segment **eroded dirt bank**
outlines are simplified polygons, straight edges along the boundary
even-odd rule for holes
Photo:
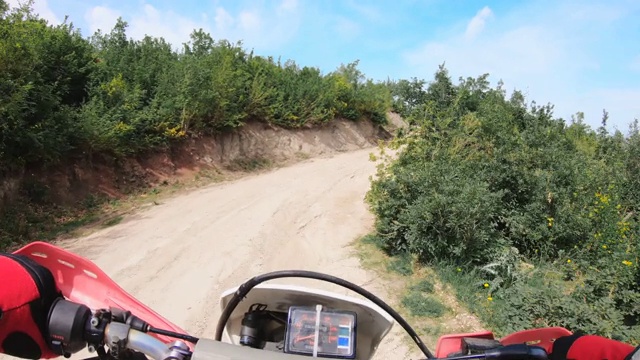
[[[187,178],[204,169],[223,172],[239,160],[278,163],[369,147],[381,139],[388,139],[391,134],[369,121],[351,121],[338,119],[324,126],[305,129],[289,130],[258,122],[249,123],[233,132],[227,132],[212,136],[186,140],[167,150],[144,154],[134,158],[116,159],[104,156],[84,156],[83,160],[44,169],[39,168],[27,169],[18,174],[0,177],[0,210],[14,202],[18,196],[29,196],[31,202],[73,205],[92,196],[120,197],[136,190],[154,185],[166,180]]]
[[[362,199],[369,187],[369,176],[375,174],[375,163],[368,160],[373,148],[335,155],[326,155],[271,172],[205,188],[168,200],[162,204],[126,218],[121,224],[97,232],[87,237],[63,241],[61,245],[94,261],[129,292],[193,334],[212,337],[219,314],[218,297],[225,289],[232,287],[259,273],[283,269],[302,269],[319,271],[343,277],[364,287],[385,299],[391,298],[382,282],[371,273],[362,269],[351,245],[354,239],[370,231],[374,220]],[[397,334],[402,334],[396,325],[375,358],[392,359],[416,358],[415,348],[406,346]],[[348,294],[347,290],[310,280],[300,280],[297,285],[315,286]]]

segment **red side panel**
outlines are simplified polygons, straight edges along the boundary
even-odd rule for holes
[[[23,254],[46,267],[52,272],[60,290],[67,299],[87,306],[92,309],[96,309],[114,307],[129,311],[149,323],[151,326],[180,333],[187,334],[184,330],[172,323],[137,300],[120,287],[95,264],[84,258],[50,244],[42,242],[33,242],[15,252],[15,254]],[[152,335],[165,342],[173,341],[177,339],[160,335]],[[189,344],[193,348],[193,344]]]
[[[549,353],[551,352],[554,341],[561,337],[573,334],[568,330],[561,327],[550,327],[548,328],[542,328],[526,330],[514,333],[504,337],[499,341],[504,345],[508,345],[522,343],[539,346],[545,349]]]
[[[439,338],[436,348],[435,356],[438,358],[446,358],[449,354],[461,351],[462,349],[462,339],[466,337],[469,338],[473,338],[494,339],[493,333],[489,331],[482,332],[457,334],[446,335]]]
[[[634,346],[599,336],[591,335],[584,335],[586,336],[579,337],[569,348],[566,358],[569,359],[593,360],[610,359],[612,360],[617,359],[637,358],[636,356],[630,357],[629,355],[633,353],[635,349]]]
[[[44,318],[33,313],[32,303],[42,301],[42,296],[33,277],[24,264],[20,263],[13,259],[0,254],[0,273],[2,277],[0,284],[0,352],[14,357],[48,359],[58,356],[47,347],[41,332],[40,327]]]

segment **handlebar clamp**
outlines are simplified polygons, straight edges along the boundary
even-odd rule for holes
[[[179,340],[172,343],[169,348],[169,353],[165,360],[169,359],[174,360],[184,360],[188,358],[191,354],[190,349],[186,343]]]
[[[113,357],[119,358],[119,354],[127,349],[127,343],[130,329],[129,325],[114,322],[110,323],[105,332],[105,343],[108,347]]]

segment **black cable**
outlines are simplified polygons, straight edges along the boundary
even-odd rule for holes
[[[316,272],[301,270],[286,270],[267,273],[252,278],[240,285],[228,304],[224,309],[219,319],[216,330],[215,341],[221,341],[223,331],[232,313],[240,302],[252,288],[263,282],[280,278],[294,277],[315,279],[328,282],[342,286],[363,296],[375,304],[383,309],[397,321],[410,336],[424,354],[430,359],[434,357],[415,331],[406,321],[403,317],[378,297],[357,285],[340,278],[325,274]]]
[[[167,336],[176,338],[191,342],[191,343],[196,344],[199,340],[199,338],[191,336],[186,334],[182,334],[157,328],[149,326],[148,332],[154,333]]]
[[[279,323],[286,325],[287,323],[287,319],[284,319],[280,317],[276,313],[271,311],[267,311],[268,315],[274,320]]]

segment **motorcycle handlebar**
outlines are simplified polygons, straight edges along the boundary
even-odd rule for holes
[[[147,333],[149,331],[158,331],[143,321],[124,312],[99,311],[92,313],[88,307],[59,298],[53,305],[49,315],[48,327],[49,331],[49,342],[52,349],[60,355],[68,357],[88,346],[90,350],[97,350],[100,359],[106,359],[105,344],[109,349],[113,358],[119,358],[122,353],[128,349],[145,355],[154,360],[189,360],[193,354],[185,342],[177,340],[168,344]],[[535,360],[547,360],[547,353],[543,348],[521,344],[514,344],[491,350],[487,350],[482,354],[466,355],[451,357],[446,360],[473,360],[477,359],[504,360],[526,359]],[[429,356],[429,360],[439,360]]]
[[[191,354],[189,348],[182,341],[176,341],[170,344],[166,344],[158,339],[146,333],[132,329],[127,324],[112,323],[107,326],[105,333],[105,343],[109,344],[113,344],[120,339],[119,333],[126,331],[126,337],[123,339],[124,347],[144,354],[155,360],[173,359],[180,360]]]
[[[63,299],[57,299],[51,308],[48,321],[49,344],[57,354],[67,357],[87,347],[91,350],[97,351],[101,359],[105,356],[104,345],[108,347],[113,357],[118,358],[120,353],[128,349],[145,354],[155,360],[163,360],[167,359],[182,360],[189,358],[191,354],[189,347],[183,341],[177,340],[168,344],[146,333],[151,327],[143,321],[122,311],[112,311],[101,310],[94,313],[86,306]]]

